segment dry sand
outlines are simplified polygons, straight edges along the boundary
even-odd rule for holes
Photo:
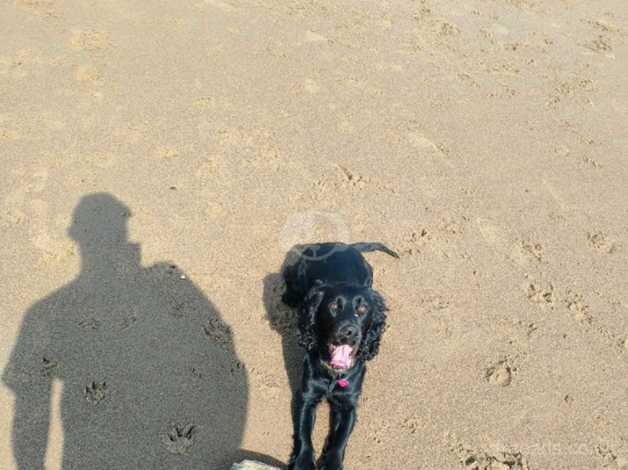
[[[280,304],[279,268],[291,243],[321,240],[382,241],[400,252],[401,260],[371,253],[376,285],[392,307],[381,353],[370,365],[357,424],[346,455],[346,469],[624,469],[628,467],[628,83],[627,10],[625,0],[583,1],[489,0],[307,2],[270,0],[196,0],[191,2],[10,0],[0,4],[0,244],[2,267],[0,322],[0,468],[65,468],[221,469],[245,457],[276,464],[287,459],[290,449],[290,382],[297,379],[300,352],[293,342],[291,313]],[[315,436],[319,447],[325,433],[326,413],[322,408]]]

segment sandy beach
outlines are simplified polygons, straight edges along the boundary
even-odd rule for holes
[[[233,461],[249,458],[278,466],[288,461],[291,443],[290,399],[299,378],[302,353],[294,339],[294,313],[281,302],[281,265],[292,244],[318,241],[382,242],[400,253],[399,260],[377,252],[366,255],[391,312],[379,355],[369,365],[356,426],[346,453],[346,469],[628,470],[628,12],[625,1],[457,0],[315,2],[267,0],[121,1],[10,0],[0,3],[0,295],[0,469],[227,469]],[[328,424],[326,407],[320,407],[315,434],[316,447],[321,448]]]

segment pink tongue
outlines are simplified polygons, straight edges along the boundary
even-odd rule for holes
[[[332,357],[330,362],[332,366],[342,368],[349,368],[351,364],[351,359],[352,347],[348,345],[341,345],[333,347],[331,353]]]

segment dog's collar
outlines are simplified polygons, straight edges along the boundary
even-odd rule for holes
[[[339,373],[337,369],[332,366],[326,361],[322,359],[320,359],[320,363],[323,368],[332,375],[334,376],[339,375],[344,375],[344,373]]]
[[[321,359],[319,362],[324,369],[332,376],[334,381],[342,388],[343,388],[349,385],[348,381],[345,377],[347,372],[344,369],[341,373],[327,362]],[[332,380],[332,384],[334,383]]]

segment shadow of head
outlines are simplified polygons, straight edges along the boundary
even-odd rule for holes
[[[103,246],[120,244],[126,242],[128,234],[127,220],[131,217],[131,210],[120,201],[108,193],[96,193],[83,197],[73,212],[72,224],[68,229],[68,235],[80,245],[90,245],[95,244]]]

